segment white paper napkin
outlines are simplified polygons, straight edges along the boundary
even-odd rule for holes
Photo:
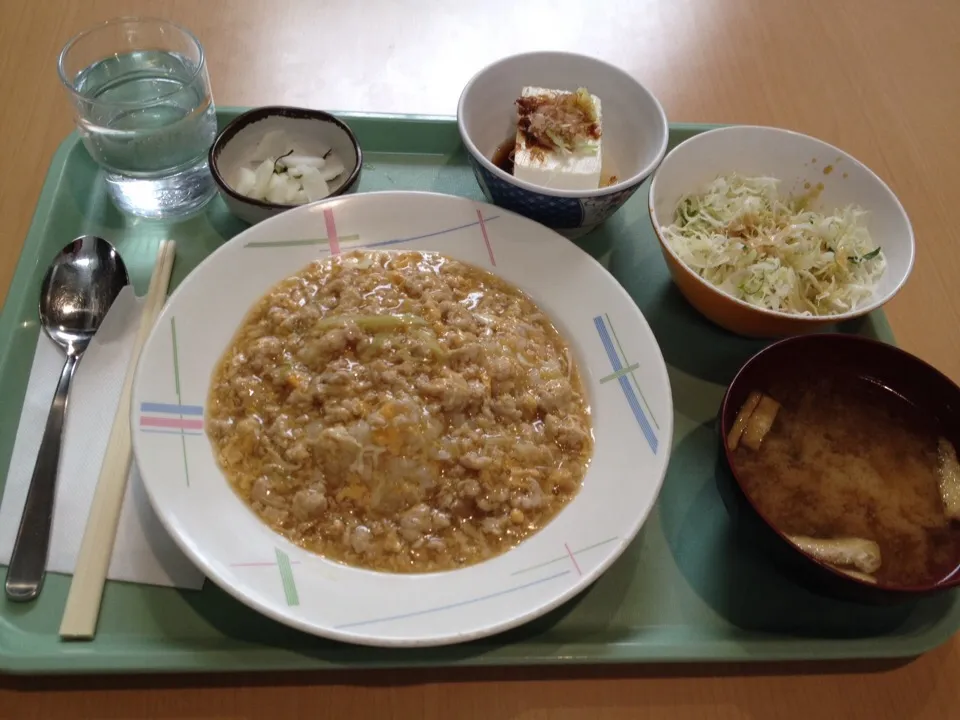
[[[128,286],[121,292],[78,366],[70,393],[57,487],[52,535],[47,567],[48,572],[73,573],[133,345],[143,304]],[[138,472],[133,461],[108,574],[109,579],[198,590],[205,580],[201,572],[180,552],[153,512]],[[61,350],[41,331],[38,341],[0,509],[0,565],[9,562],[51,401],[65,358]]]

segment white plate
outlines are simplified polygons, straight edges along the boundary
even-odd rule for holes
[[[289,211],[244,231],[205,260],[174,292],[145,346],[135,378],[131,413],[135,456],[153,506],[172,537],[209,578],[244,603],[274,619],[310,633],[349,642],[387,646],[427,646],[466,641],[511,628],[549,611],[588,586],[616,559],[635,536],[653,506],[666,471],[672,438],[673,409],[666,367],[652,331],[627,293],[596,261],[561,236],[520,216],[461,198],[427,193],[390,192],[353,195]],[[360,247],[437,251],[490,270],[526,291],[551,318],[575,351],[592,408],[596,449],[580,493],[548,526],[516,548],[492,560],[456,571],[415,575],[386,574],[353,568],[323,559],[292,544],[263,524],[232,490],[217,465],[202,424],[211,373],[251,305],[279,281],[329,253]]]

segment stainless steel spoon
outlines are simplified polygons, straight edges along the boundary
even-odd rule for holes
[[[81,236],[64,247],[49,268],[42,282],[39,309],[41,324],[47,335],[66,352],[66,359],[50,409],[12,554],[5,585],[6,595],[11,601],[26,601],[34,599],[40,593],[45,573],[53,515],[55,492],[61,444],[71,381],[80,359],[120,291],[128,282],[128,273],[122,260],[110,243],[96,236]]]

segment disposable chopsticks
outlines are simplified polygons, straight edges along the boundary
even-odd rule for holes
[[[142,348],[164,305],[175,256],[175,241],[163,240],[158,249],[157,259],[150,282],[116,413],[83,537],[60,628],[60,637],[75,639],[92,639],[95,633],[106,576],[111,558],[131,460],[130,405],[133,379]]]

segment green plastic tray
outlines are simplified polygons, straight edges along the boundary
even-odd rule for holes
[[[951,593],[899,608],[866,608],[824,600],[800,590],[734,537],[714,483],[716,448],[714,420],[724,388],[738,367],[763,344],[735,337],[705,322],[682,298],[670,282],[646,210],[647,193],[643,189],[602,228],[578,244],[606,264],[642,309],[659,341],[669,368],[676,410],[673,458],[656,509],[629,550],[596,584],[565,606],[515,631],[465,645],[426,650],[382,650],[337,644],[291,630],[251,611],[209,582],[201,592],[184,592],[111,582],[107,586],[97,638],[90,643],[60,642],[57,632],[70,580],[64,576],[50,576],[39,600],[29,605],[0,601],[0,670],[23,673],[276,670],[357,667],[695,661],[752,661],[911,657],[942,643],[960,627],[960,602]],[[96,233],[117,244],[139,290],[144,291],[159,239],[170,236],[179,242],[174,284],[224,241],[244,228],[217,197],[201,215],[175,225],[125,218],[107,200],[103,178],[75,135],[69,136],[54,156],[0,321],[0,472],[5,478],[38,333],[35,310],[40,280],[49,261],[66,241],[81,233]],[[343,114],[366,151],[360,190],[409,189],[438,191],[481,199],[451,118]],[[894,341],[884,317],[879,313],[842,330]],[[671,146],[709,127],[700,125],[672,125]],[[221,110],[221,125],[240,111]]]

